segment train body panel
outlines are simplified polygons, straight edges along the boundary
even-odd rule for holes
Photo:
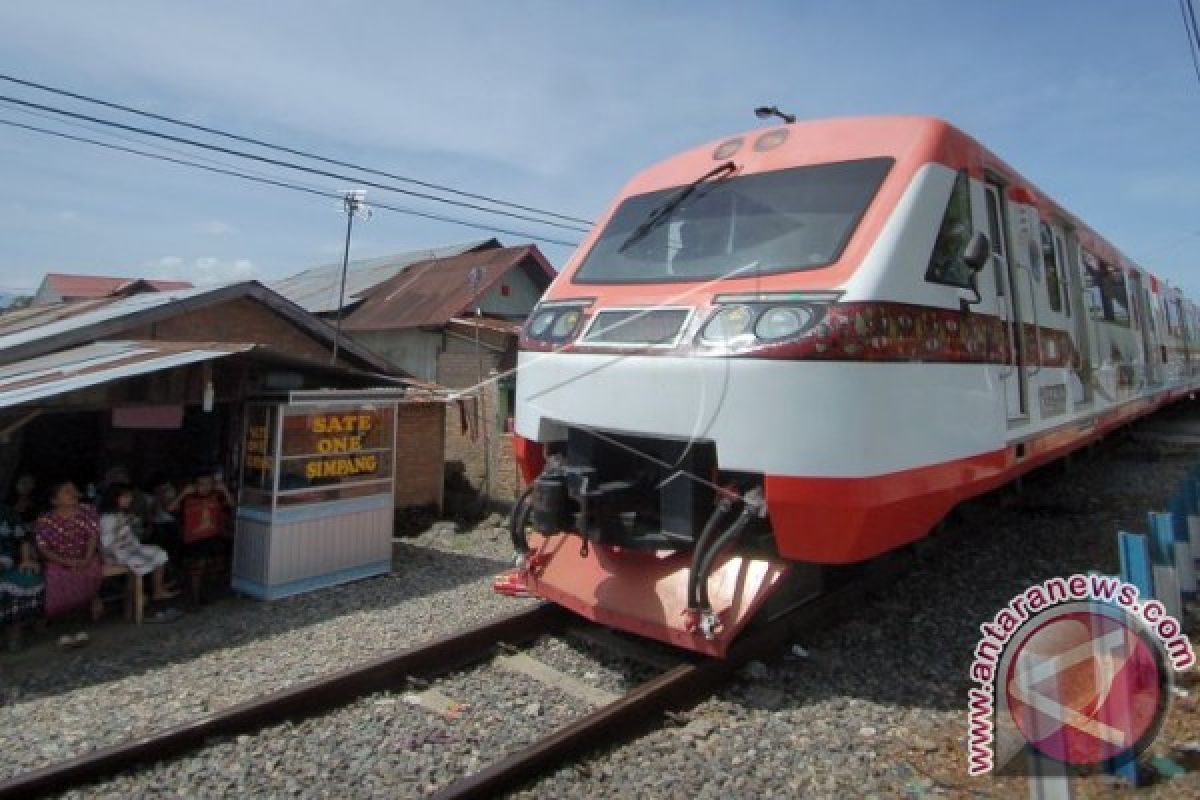
[[[534,491],[537,542],[526,578],[545,596],[591,617],[705,652],[719,651],[741,622],[713,633],[719,614],[743,622],[748,605],[716,609],[699,585],[721,591],[715,576],[732,555],[766,550],[763,563],[847,564],[876,556],[921,538],[958,503],[998,486],[1198,387],[1197,307],[1139,267],[971,138],[940,120],[899,116],[804,123],[742,134],[676,156],[635,176],[551,286],[521,336],[515,411],[518,457]],[[677,587],[682,579],[689,593],[659,592],[648,621],[623,599],[636,596],[638,583]],[[613,554],[657,551],[672,567],[656,577]],[[574,555],[559,542],[591,543]]]

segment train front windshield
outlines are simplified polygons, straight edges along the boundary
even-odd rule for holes
[[[795,168],[715,180],[699,184],[677,207],[671,207],[680,187],[633,196],[623,201],[573,277],[575,283],[645,283],[703,280],[818,268],[836,261],[894,162],[892,158],[873,158]]]

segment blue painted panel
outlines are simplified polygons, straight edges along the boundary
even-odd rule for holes
[[[1175,566],[1175,528],[1173,515],[1159,512],[1152,512],[1148,514],[1150,529],[1149,544],[1151,563],[1158,566]]]
[[[299,506],[292,508],[277,508],[273,516],[270,512],[250,508],[237,510],[237,517],[268,523],[287,523],[313,520],[384,508],[390,508],[393,501],[390,493],[358,498]]]
[[[1122,531],[1118,533],[1118,540],[1121,574],[1122,580],[1137,587],[1142,597],[1153,597],[1153,584],[1148,543],[1144,535]]]
[[[242,577],[235,576],[232,585],[235,590],[259,599],[272,600],[316,590],[352,581],[389,573],[392,567],[391,561],[380,561],[361,566],[350,568],[276,585],[268,585]]]
[[[1182,489],[1172,496],[1168,504],[1169,513],[1172,521],[1173,538],[1177,541],[1188,541],[1189,537],[1187,523],[1187,516],[1191,513],[1190,509],[1192,505],[1188,492],[1182,490],[1190,486],[1190,482],[1185,481]]]
[[[238,519],[245,519],[267,523],[271,523],[271,514],[269,510],[264,510],[256,508],[246,508],[238,507],[236,515]]]

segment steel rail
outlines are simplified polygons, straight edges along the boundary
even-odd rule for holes
[[[680,665],[630,691],[617,700],[591,712],[521,750],[508,755],[480,771],[467,776],[428,795],[427,800],[462,800],[494,797],[520,787],[571,759],[603,747],[622,743],[660,721],[664,712],[692,707],[729,681],[740,667],[753,660],[770,658],[798,637],[812,635],[852,612],[857,602],[888,584],[898,571],[902,558],[893,556],[868,565],[861,575],[780,614],[733,645],[725,659],[709,659]]]
[[[546,603],[489,621],[472,628],[301,683],[164,730],[145,737],[91,751],[77,757],[0,781],[0,799],[33,797],[64,790],[112,776],[120,771],[174,757],[207,744],[210,740],[252,732],[272,724],[307,718],[346,705],[360,697],[399,686],[407,677],[432,677],[488,657],[498,643],[524,643],[563,627],[572,616],[560,608]]]

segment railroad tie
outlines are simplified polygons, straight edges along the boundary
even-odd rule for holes
[[[529,677],[541,683],[594,706],[604,706],[617,700],[619,696],[606,690],[591,686],[573,677],[543,663],[524,653],[517,653],[497,656],[495,663],[503,669]]]

